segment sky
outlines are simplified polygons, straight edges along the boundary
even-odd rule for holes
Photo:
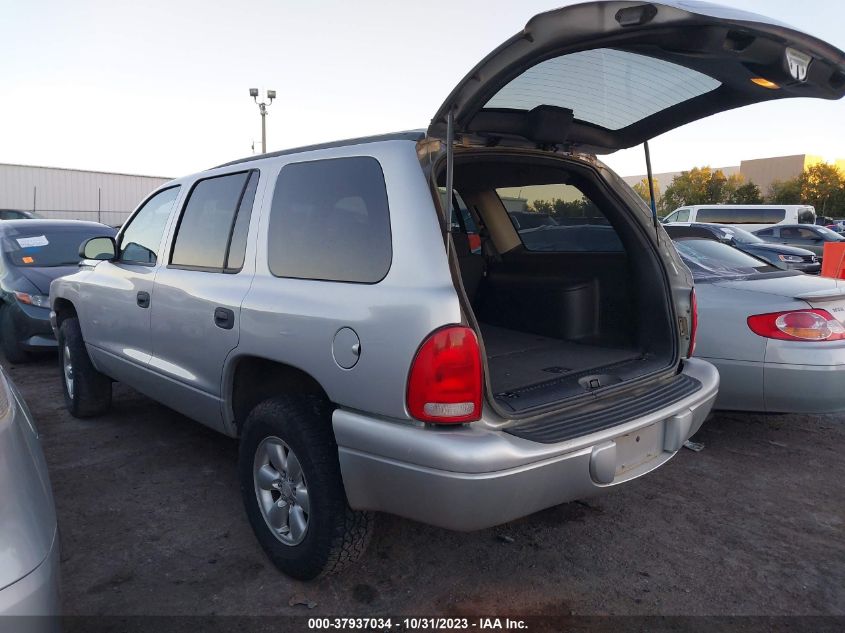
[[[39,2],[0,0],[0,162],[177,177],[253,153],[260,150],[260,115],[248,88],[275,89],[278,97],[267,110],[268,151],[352,137],[425,127],[452,88],[483,56],[522,28],[531,15],[566,4],[566,0],[427,0],[423,2],[360,0],[289,0],[237,2],[179,0]],[[744,159],[806,153],[845,159],[845,101],[790,99],[724,113],[687,125],[651,141],[654,173],[688,169],[697,165],[730,166]],[[730,5],[767,15],[845,48],[845,3],[819,0],[734,0]],[[606,156],[605,161],[622,176],[645,173],[641,147]]]

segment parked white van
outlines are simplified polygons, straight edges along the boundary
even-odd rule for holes
[[[816,224],[816,213],[814,207],[810,205],[711,205],[695,205],[680,207],[661,220],[665,224],[676,222],[709,223],[732,225],[736,225],[748,231],[752,231],[778,224]]]

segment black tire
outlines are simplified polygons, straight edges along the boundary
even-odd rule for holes
[[[24,363],[30,360],[30,356],[27,351],[21,347],[14,318],[14,310],[17,309],[13,305],[7,304],[2,307],[0,314],[0,346],[6,359],[11,363],[16,364]]]
[[[279,396],[265,401],[256,406],[245,421],[240,442],[238,471],[246,513],[257,538],[269,558],[278,569],[293,578],[307,580],[336,573],[362,555],[369,542],[373,524],[373,513],[353,511],[349,508],[341,478],[337,446],[331,427],[331,408],[324,400],[314,397]],[[297,544],[285,544],[268,523],[260,506],[254,474],[257,452],[266,438],[279,438],[296,455],[306,482],[308,503],[307,526],[303,540]]]
[[[58,342],[59,351],[58,356],[61,381],[65,404],[72,416],[79,418],[93,417],[105,413],[111,405],[112,391],[111,379],[94,368],[86,349],[79,323],[78,318],[67,318],[60,324]],[[72,377],[73,389],[71,394],[65,372],[65,358],[69,358],[72,368]]]

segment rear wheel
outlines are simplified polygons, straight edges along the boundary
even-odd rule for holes
[[[111,404],[112,386],[109,378],[95,369],[88,355],[77,318],[66,318],[60,326],[58,339],[59,353],[59,360],[64,398],[67,409],[74,417],[85,418],[99,415],[107,411]]]
[[[337,447],[330,425],[331,410],[326,402],[318,398],[281,396],[264,401],[251,412],[244,425],[239,452],[239,475],[246,512],[257,539],[274,565],[289,576],[304,580],[335,573],[359,558],[369,542],[373,520],[372,513],[354,511],[348,507],[339,467]]]
[[[14,318],[14,311],[16,307],[10,304],[5,304],[0,315],[0,346],[6,359],[10,362],[15,364],[27,362],[30,358],[28,352],[21,347],[18,333]]]

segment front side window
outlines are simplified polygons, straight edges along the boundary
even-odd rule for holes
[[[664,224],[665,223],[671,223],[676,221],[678,216],[678,211],[674,211],[663,219]]]
[[[278,177],[272,202],[269,226],[268,263],[273,275],[280,277],[364,283],[377,283],[388,273],[392,258],[392,250],[388,201],[383,173],[378,161],[370,157],[351,157],[290,164],[283,167]]]
[[[258,177],[257,172],[242,172],[200,180],[193,188],[185,205],[177,230],[170,262],[172,266],[213,271],[238,270],[242,265],[248,224]],[[237,235],[233,257],[227,262],[230,249],[230,240]]]
[[[690,210],[688,209],[682,209],[678,210],[677,219],[674,221],[681,222],[685,222],[689,221],[690,214]]]
[[[161,191],[148,200],[132,219],[122,232],[119,244],[119,261],[127,263],[153,264],[157,262],[158,252],[167,222],[181,187],[177,186]]]

